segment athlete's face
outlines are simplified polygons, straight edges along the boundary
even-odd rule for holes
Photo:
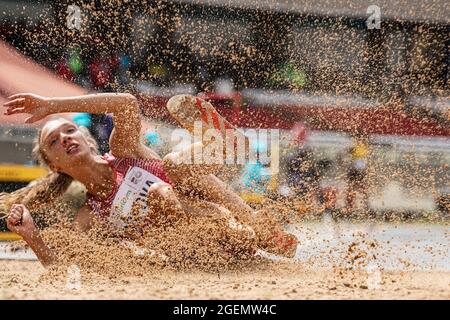
[[[74,123],[64,119],[58,119],[47,122],[42,129],[40,139],[40,147],[47,159],[49,167],[54,171],[67,173],[73,170],[74,167],[80,165],[86,157],[92,154],[92,149],[83,133],[78,128]]]

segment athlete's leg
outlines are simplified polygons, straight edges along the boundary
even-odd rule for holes
[[[249,140],[244,134],[218,113],[211,103],[201,98],[190,95],[177,95],[169,99],[166,106],[171,115],[178,121],[183,128],[187,129],[190,133],[194,134],[195,124],[197,122],[201,123],[202,133],[202,138],[208,130],[213,129],[217,131],[222,137],[224,144],[223,151],[226,152],[226,139],[233,139],[231,142],[235,153],[237,152],[238,143],[243,143],[245,147],[244,153],[245,152],[249,151]]]
[[[175,182],[182,182],[186,177],[202,175],[213,174],[217,173],[223,166],[219,164],[201,164],[203,163],[196,164],[193,160],[197,149],[204,147],[204,145],[201,141],[190,145],[183,149],[179,151],[172,152],[163,157],[164,168],[170,179]]]
[[[203,200],[196,200],[189,197],[179,197],[184,209],[188,215],[193,215],[193,220],[199,216],[207,217],[207,220],[219,227],[221,240],[220,241],[224,246],[225,251],[238,252],[242,253],[243,248],[248,254],[252,255],[256,252],[257,244],[256,233],[251,227],[242,223],[238,222],[230,211],[220,205]]]
[[[230,211],[223,207],[217,204],[202,200],[197,200],[186,197],[179,197],[167,183],[154,183],[149,190],[148,207],[147,225],[172,225],[181,219],[188,221],[195,220],[195,216],[199,216],[207,217],[207,220],[217,225],[220,229],[221,242],[224,246],[224,249],[233,252],[245,253],[252,256],[256,251],[256,239],[254,230],[250,227],[236,221]]]
[[[211,173],[215,173],[220,167],[219,165],[179,165],[175,164],[185,157],[192,157],[196,145],[192,145],[183,151],[177,154],[168,155],[164,160],[169,177],[175,179],[182,193],[199,195],[204,199],[220,204],[235,214],[236,219],[251,226],[256,232],[259,240],[259,246],[269,251],[279,253],[290,256],[294,253],[297,242],[294,236],[284,233],[275,220],[265,213],[257,213],[249,206],[222,181]],[[194,133],[194,123],[200,120],[202,124],[202,136],[210,129],[214,129],[221,133],[224,142],[226,142],[227,130],[231,130],[233,134],[231,137],[245,142],[245,151],[249,149],[249,140],[236,128],[221,116],[210,103],[200,98],[188,95],[180,95],[172,97],[168,102],[167,108],[174,118],[186,129]],[[234,153],[238,152],[236,139],[233,143]],[[222,148],[226,152],[226,144]]]
[[[206,200],[215,202],[224,206],[233,212],[239,213],[239,219],[246,223],[252,223],[254,219],[254,210],[249,206],[222,181],[213,175],[222,167],[220,165],[194,164],[183,164],[183,159],[193,159],[195,148],[199,149],[199,145],[205,148],[206,142],[199,142],[188,147],[182,151],[169,154],[164,158],[164,164],[169,177],[184,187],[187,192],[194,190],[202,195]],[[167,108],[174,118],[178,120],[183,127],[193,133],[195,121],[201,121],[203,133],[210,129],[218,130],[225,141],[226,136],[226,130],[233,130],[235,134],[245,141],[248,148],[248,139],[224,118],[220,116],[210,103],[200,98],[189,95],[178,95],[171,98],[167,104]]]
[[[148,207],[148,214],[147,219],[150,224],[170,224],[186,215],[176,193],[174,191],[171,185],[163,182],[157,182],[150,186],[148,193],[147,205]]]
[[[281,227],[271,218],[265,214],[256,214],[253,209],[249,206],[222,181],[211,173],[215,173],[221,165],[204,165],[180,164],[180,160],[190,156],[193,160],[193,152],[196,145],[192,145],[180,152],[167,155],[164,159],[165,169],[169,176],[178,186],[178,190],[185,194],[193,194],[200,195],[203,199],[220,204],[235,214],[235,218],[252,227],[257,234],[259,246],[267,250],[278,253],[285,251],[286,255],[292,255],[295,250],[297,241],[293,236],[282,232]],[[226,130],[233,130],[234,137],[245,141],[245,150],[249,150],[249,140],[227,121],[219,115],[211,104],[200,98],[187,95],[179,95],[171,98],[167,104],[167,108],[183,127],[193,133],[195,121],[202,121],[202,135],[209,129],[215,129],[219,131],[224,141],[226,141]],[[237,144],[233,143],[234,150],[236,154]],[[226,144],[222,149],[226,151]],[[279,250],[280,244],[283,249]]]
[[[189,165],[180,165],[173,161],[178,158],[176,156],[172,157],[169,155],[164,158],[164,165],[166,173],[170,179],[174,182],[175,188],[179,193],[186,196],[195,197],[219,204],[233,213],[235,219],[244,224],[251,226],[256,233],[256,240],[259,247],[264,250],[274,253],[292,257],[295,253],[297,241],[294,236],[284,232],[276,219],[266,212],[262,211],[256,212],[247,204],[224,182],[212,174],[206,174],[209,168]]]
[[[164,166],[170,178],[180,185],[186,186],[188,190],[195,190],[204,195],[209,200],[218,202],[233,211],[243,211],[243,214],[249,215],[253,210],[224,183],[219,179],[211,175],[216,173],[222,166],[218,164],[195,163],[195,151],[205,147],[212,141],[206,142],[202,141],[193,144],[181,151],[168,154],[164,159]],[[237,140],[241,139],[246,145],[246,150],[248,150],[248,139],[224,118],[220,116],[210,103],[200,98],[189,95],[178,95],[171,98],[167,104],[167,108],[174,118],[186,129],[194,134],[194,123],[198,121],[202,122],[202,134],[211,129],[217,130],[222,137],[224,142],[226,142],[226,130],[232,130]],[[232,141],[234,149],[238,145]],[[221,149],[226,153],[226,145]],[[182,161],[189,158],[192,161]],[[252,220],[247,217],[247,221]]]

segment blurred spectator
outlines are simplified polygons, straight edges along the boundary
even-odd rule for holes
[[[287,167],[288,183],[290,187],[294,189],[297,194],[301,196],[312,195],[317,192],[320,174],[320,170],[319,167],[315,161],[312,150],[308,147],[303,146],[287,157]]]
[[[162,141],[159,133],[155,131],[148,131],[144,136],[144,144],[150,147],[154,146],[158,146],[162,144]]]
[[[242,177],[241,179],[244,191],[250,191],[258,193],[264,193],[266,190],[266,184],[270,178],[266,175],[263,174],[264,169],[264,165],[257,160],[256,163],[249,163],[245,166]]]
[[[307,129],[304,124],[300,122],[296,122],[293,126],[290,131],[291,139],[291,143],[294,148],[296,148],[300,147],[306,143],[307,136],[308,132]]]
[[[114,126],[113,122],[113,118],[109,115],[103,114],[92,114],[92,124],[90,130],[96,140],[98,144],[100,153],[102,154],[109,151],[109,138]]]
[[[307,136],[307,130],[303,123],[298,122],[293,125],[290,131],[290,142],[292,150],[285,158],[286,160],[286,170],[288,187],[294,189],[297,193],[299,190],[301,194],[303,189],[305,192],[305,188],[301,186],[304,175],[300,169],[300,167],[303,163],[303,169],[307,169],[306,167],[309,163],[312,153],[310,149],[304,146]]]
[[[241,179],[241,183],[244,191],[249,191],[257,193],[266,193],[269,181],[270,181],[271,177],[268,173],[266,168],[263,163],[259,160],[262,153],[267,152],[268,147],[267,142],[259,139],[253,140],[253,142],[251,138],[250,147],[256,155],[256,163],[247,163],[244,168]]]
[[[82,58],[81,58],[79,49],[73,49],[69,51],[68,60],[68,65],[73,74],[78,74],[76,75],[80,74],[83,68],[83,63]]]
[[[150,81],[157,86],[162,86],[166,85],[170,82],[171,74],[171,70],[169,66],[167,64],[163,63],[159,64],[160,63],[149,62],[148,65],[148,76],[150,77]]]
[[[89,65],[89,74],[94,87],[94,89],[102,91],[108,88],[110,83],[113,79],[113,75],[108,60],[102,57],[98,56],[91,61]]]
[[[153,129],[148,129],[143,136],[143,143],[157,153],[161,155],[167,153],[166,150],[169,146],[167,145],[162,137],[162,135],[157,131],[159,130],[155,128]]]
[[[353,145],[350,147],[349,152],[351,159],[347,177],[348,178],[347,199],[347,209],[352,210],[355,206],[356,195],[359,191],[363,198],[362,200],[364,209],[368,209],[367,177],[367,172],[369,149],[368,139],[361,135],[359,135],[353,139]]]
[[[121,86],[127,86],[129,85],[131,81],[130,76],[130,58],[127,54],[123,53],[119,55],[118,79]]]
[[[289,89],[296,90],[303,90],[308,83],[307,75],[303,68],[299,66],[293,61],[287,60],[279,65],[276,71],[271,75],[270,80],[272,84],[277,88]]]
[[[219,94],[229,95],[235,92],[235,88],[232,79],[228,78],[217,78],[215,82],[215,92]]]
[[[89,128],[92,124],[92,118],[90,114],[88,113],[76,113],[73,117],[73,121],[79,126],[83,126],[87,128]]]
[[[317,201],[321,203],[328,203],[329,201],[320,188],[320,182],[325,172],[331,166],[331,161],[325,159],[319,160],[310,147],[305,145],[307,137],[307,128],[300,122],[294,125],[291,130],[291,144],[293,147],[291,152],[285,156],[287,180],[288,187],[290,192],[303,198],[310,203]]]
[[[57,62],[56,67],[56,71],[59,76],[69,81],[75,81],[75,76],[74,72],[70,69],[68,62],[66,58],[62,58]]]

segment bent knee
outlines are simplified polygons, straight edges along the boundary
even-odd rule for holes
[[[196,171],[195,166],[190,164],[190,160],[187,153],[182,151],[180,152],[173,152],[167,155],[163,159],[163,163],[164,169],[166,173],[170,180],[174,182],[178,185],[190,181],[194,177],[198,176],[200,173]]]
[[[182,174],[180,166],[181,163],[180,158],[181,156],[179,152],[173,152],[171,153],[166,155],[163,159],[163,164],[164,170],[171,181],[178,183],[181,180]]]
[[[172,152],[163,157],[162,162],[163,160],[163,165],[165,170],[169,170],[173,169],[179,164],[180,164],[181,153],[179,152]]]
[[[156,182],[149,187],[148,194],[150,196],[156,196],[160,198],[167,198],[171,197],[175,194],[171,185],[165,182]]]

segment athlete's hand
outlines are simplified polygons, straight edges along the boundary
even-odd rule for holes
[[[37,230],[30,213],[28,209],[22,204],[13,204],[7,219],[7,226],[9,230],[16,233],[21,236],[25,239],[29,239],[33,234],[33,232]]]
[[[49,99],[41,96],[29,93],[19,93],[21,94],[16,94],[9,97],[7,102],[3,106],[7,108],[4,114],[7,115],[26,113],[33,115],[26,119],[24,123],[32,123],[40,120],[53,113],[50,109]]]

